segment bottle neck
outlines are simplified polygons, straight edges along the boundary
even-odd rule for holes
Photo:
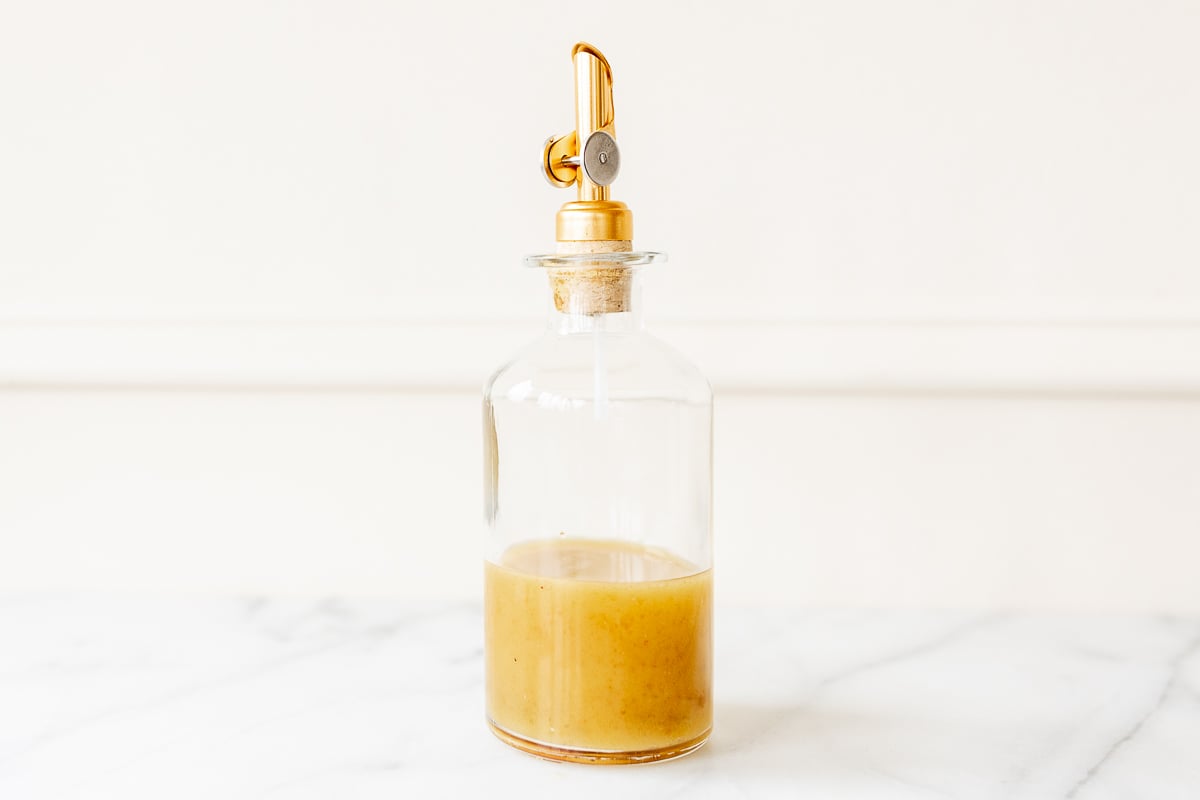
[[[556,270],[550,270],[551,301],[549,305],[548,330],[561,335],[599,332],[606,333],[633,333],[643,329],[641,298],[640,269],[626,267],[617,269],[599,268]]]

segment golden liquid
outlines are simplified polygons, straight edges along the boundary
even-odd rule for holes
[[[487,711],[495,732],[510,744],[543,756],[568,760],[628,762],[678,756],[702,744],[712,726],[711,570],[702,570],[663,551],[615,541],[562,539],[523,543],[505,551],[500,564],[485,563],[485,648]]]

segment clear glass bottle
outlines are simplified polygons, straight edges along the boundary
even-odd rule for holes
[[[656,253],[615,252],[530,257],[526,263],[548,271],[553,299],[545,333],[490,378],[484,396],[486,542],[485,577],[485,653],[487,716],[492,729],[503,741],[528,752],[553,759],[598,763],[632,763],[680,756],[702,745],[712,730],[711,389],[699,371],[643,327],[638,284],[641,267],[664,258]]]

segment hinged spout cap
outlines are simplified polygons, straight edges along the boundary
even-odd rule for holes
[[[575,131],[548,139],[544,145],[543,170],[548,181],[558,188],[577,187],[577,201],[565,203],[557,217],[557,239],[561,242],[616,241],[627,242],[632,240],[632,214],[624,204],[610,199],[610,188],[620,169],[620,155],[615,136],[611,67],[602,53],[590,44],[579,42],[572,49],[575,84]]]

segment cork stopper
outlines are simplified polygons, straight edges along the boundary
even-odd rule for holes
[[[628,241],[620,240],[586,242],[560,242],[557,254],[527,256],[524,260],[527,266],[546,270],[550,284],[556,312],[568,314],[598,315],[634,311],[634,280],[636,268],[666,261],[665,253],[649,251],[632,251]]]
[[[549,269],[549,276],[555,308],[558,312],[594,315],[626,312],[632,308],[632,276],[630,268],[606,266],[599,261],[594,264],[580,263],[578,267]],[[585,241],[559,241],[557,251],[561,255],[632,252],[631,242],[624,240]]]

